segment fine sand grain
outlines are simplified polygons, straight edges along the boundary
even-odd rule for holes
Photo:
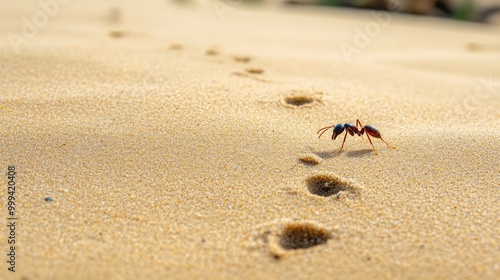
[[[500,131],[500,51],[490,47],[486,52],[469,46],[500,45],[500,28],[447,21],[392,15],[391,23],[348,61],[338,46],[343,42],[353,44],[355,30],[374,20],[369,13],[330,9],[236,8],[219,17],[209,2],[177,7],[162,1],[143,1],[130,4],[114,1],[72,1],[67,4],[15,52],[7,34],[21,32],[22,17],[30,18],[41,8],[34,2],[3,1],[0,5],[0,123],[0,155],[2,172],[1,219],[7,220],[7,167],[16,167],[16,273],[7,271],[8,227],[2,226],[0,279],[306,279],[500,279]],[[394,150],[372,137],[378,156],[373,151],[367,137],[347,136],[343,152],[336,155],[344,135],[332,141],[331,130],[318,140],[316,132],[320,127],[357,120],[377,127]],[[247,73],[248,69],[260,69],[261,73]]]

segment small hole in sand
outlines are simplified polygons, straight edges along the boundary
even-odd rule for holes
[[[279,241],[282,248],[286,250],[303,249],[312,247],[326,243],[332,237],[331,233],[327,230],[311,223],[293,223],[286,226],[280,236]]]
[[[322,173],[318,174],[315,174],[307,178],[306,181],[309,192],[315,195],[322,196],[326,197],[334,195],[340,196],[342,192],[346,192],[350,194],[358,194],[360,188],[353,182],[348,181],[341,178],[333,174],[327,173]]]

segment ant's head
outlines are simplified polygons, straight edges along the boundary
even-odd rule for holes
[[[332,136],[332,140],[335,140],[337,136],[343,133],[344,129],[345,129],[343,124],[337,124],[334,128],[334,130]]]

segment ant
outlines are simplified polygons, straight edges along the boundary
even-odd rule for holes
[[[346,132],[341,148],[336,153],[340,153],[343,149],[346,139],[348,132],[352,137],[356,134],[361,137],[365,132],[368,138],[368,139],[374,150],[377,155],[379,155],[374,146],[371,140],[370,136],[381,139],[387,146],[391,148],[396,149],[396,147],[389,145],[382,137],[379,131],[374,127],[370,125],[363,126],[358,118],[356,121],[356,126],[350,123],[340,124],[325,127],[318,130],[317,134],[320,133],[318,137],[319,139],[328,129],[333,128],[332,140],[335,140],[337,136],[341,134],[346,130]],[[360,129],[357,129],[359,125]]]

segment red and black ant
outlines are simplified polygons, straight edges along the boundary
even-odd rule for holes
[[[316,133],[320,133],[318,137],[319,139],[324,133],[331,128],[333,128],[332,140],[335,140],[337,136],[341,134],[346,130],[346,133],[343,140],[341,148],[336,152],[339,153],[342,151],[348,133],[353,137],[356,133],[359,137],[366,133],[367,137],[375,152],[378,156],[378,153],[375,148],[371,140],[370,136],[381,139],[387,146],[391,148],[396,149],[396,147],[389,145],[382,137],[379,131],[374,127],[369,125],[363,126],[358,118],[356,121],[356,126],[349,123],[333,125],[322,128]],[[358,127],[359,124],[360,130]]]

